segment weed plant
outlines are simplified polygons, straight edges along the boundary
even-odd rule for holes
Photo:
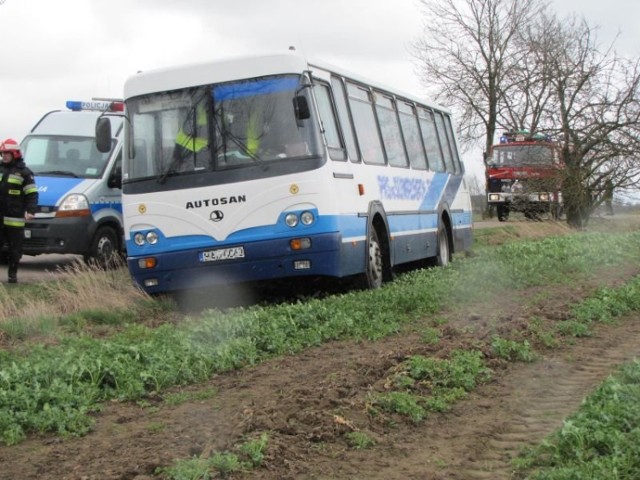
[[[609,378],[594,392],[585,401],[577,412],[566,420],[563,427],[552,435],[539,446],[534,448],[514,462],[519,472],[519,477],[534,480],[595,479],[625,480],[638,478],[640,470],[640,418],[637,413],[640,409],[640,362],[636,360],[622,367],[617,374]]]
[[[238,453],[228,452],[216,452],[208,456],[198,456],[185,460],[178,460],[171,466],[158,468],[156,472],[167,480],[205,480],[215,478],[226,478],[231,474],[242,470],[247,471],[260,466],[263,460],[268,443],[268,435],[264,432],[259,438],[245,442],[236,448]]]
[[[486,381],[490,376],[490,371],[484,364],[481,352],[459,350],[453,352],[450,359],[431,358],[419,355],[413,356],[399,365],[398,370],[389,383],[400,390],[374,395],[371,404],[371,411],[373,415],[377,414],[377,409],[406,417],[415,423],[420,423],[430,412],[439,411],[447,411],[455,402],[464,397],[480,383]]]
[[[81,435],[91,428],[90,413],[106,400],[136,400],[169,387],[202,382],[215,373],[243,367],[277,355],[289,354],[329,341],[349,338],[375,340],[397,332],[408,322],[434,315],[452,305],[484,299],[512,288],[555,284],[597,273],[599,267],[623,264],[640,256],[640,234],[579,234],[515,244],[488,250],[481,255],[453,262],[449,267],[414,271],[375,291],[353,292],[305,302],[233,310],[225,313],[212,310],[175,325],[168,323],[152,328],[134,324],[118,324],[118,332],[101,339],[81,334],[82,321],[73,316],[80,311],[92,312],[83,319],[105,324],[119,323],[108,315],[102,316],[95,312],[126,308],[125,294],[129,302],[148,301],[145,296],[122,280],[122,272],[105,272],[108,280],[93,278],[94,272],[88,272],[89,278],[69,278],[46,288],[46,296],[71,302],[73,306],[49,308],[54,318],[66,311],[68,325],[75,325],[78,333],[62,338],[58,345],[25,347],[19,351],[0,351],[0,441],[9,444],[19,442],[29,431]],[[608,290],[595,302],[612,305],[607,311],[612,316],[637,307],[637,281],[628,292],[619,293],[618,289]],[[452,386],[439,397],[445,400],[434,407],[445,408],[467,385]],[[428,381],[408,375],[407,379],[417,384]],[[418,399],[420,408],[429,408],[429,402]],[[576,315],[590,316],[578,309]],[[89,288],[94,294],[83,291],[83,287]]]

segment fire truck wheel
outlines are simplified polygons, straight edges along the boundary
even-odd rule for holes
[[[506,206],[502,205],[498,205],[497,208],[497,212],[498,220],[501,222],[508,220],[509,216],[509,208]]]

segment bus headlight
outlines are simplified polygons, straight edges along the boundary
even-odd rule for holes
[[[285,216],[285,221],[286,225],[293,228],[294,227],[298,225],[298,217],[295,213],[290,213]]]
[[[547,193],[540,193],[539,196],[539,200],[542,202],[547,202],[551,199],[549,199],[549,194]]]
[[[314,221],[315,219],[313,213],[308,211],[306,211],[301,214],[300,219],[301,223],[306,226],[307,226],[311,225]]]
[[[138,246],[140,246],[144,245],[145,241],[145,237],[143,233],[139,232],[135,234],[133,239],[135,244]]]
[[[157,233],[154,231],[149,231],[146,236],[146,240],[150,245],[154,245],[158,243],[159,238]]]
[[[146,233],[140,232],[135,233],[133,239],[134,243],[138,246],[142,246],[146,244],[153,245],[157,244],[159,240],[158,232],[152,230]]]

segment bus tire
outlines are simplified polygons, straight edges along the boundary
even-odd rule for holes
[[[113,267],[117,264],[118,250],[118,245],[117,234],[114,229],[108,226],[101,226],[97,231],[92,240],[89,251],[84,256],[85,262],[90,265],[95,265],[101,268],[108,268]]]
[[[367,236],[367,252],[364,279],[364,287],[368,289],[376,289],[382,286],[384,278],[384,271],[383,250],[376,230],[372,225]]]
[[[437,254],[435,260],[435,266],[443,267],[449,264],[451,260],[451,251],[449,239],[449,235],[446,226],[441,224],[438,229],[437,240]]]

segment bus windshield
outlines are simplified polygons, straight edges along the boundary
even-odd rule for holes
[[[263,169],[274,163],[319,156],[321,152],[316,128],[311,128],[311,120],[296,119],[292,101],[300,85],[300,75],[279,75],[190,88],[178,91],[151,94],[133,98],[127,101],[127,110],[130,114],[129,157],[124,173],[127,180],[149,177],[155,177],[162,183],[169,176],[193,174],[243,168],[259,165]],[[303,89],[306,96],[309,88]]]
[[[91,137],[83,137],[39,135],[31,135],[26,137],[21,146],[29,167],[37,175],[66,176],[80,178],[100,178],[108,162],[110,152],[102,153],[97,150],[95,138]]]
[[[542,166],[549,167],[557,165],[559,158],[558,150],[551,145],[507,145],[494,146],[489,164],[497,166]]]

